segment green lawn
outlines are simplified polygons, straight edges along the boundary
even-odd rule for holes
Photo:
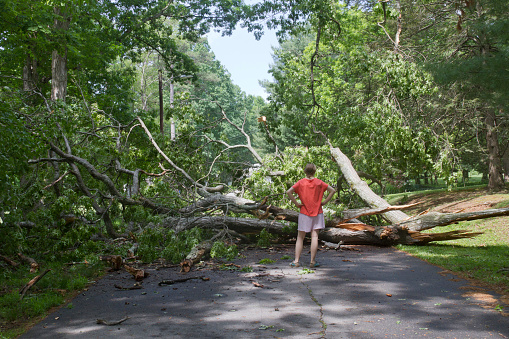
[[[454,272],[463,277],[477,280],[503,294],[509,294],[509,216],[462,222],[426,231],[431,233],[446,232],[457,230],[467,230],[473,232],[484,232],[474,238],[432,243],[426,246],[396,246],[400,249],[433,264]],[[502,200],[491,208],[501,208],[509,206],[509,194],[503,194]],[[496,197],[500,199],[500,193]],[[488,199],[489,195],[483,197]]]

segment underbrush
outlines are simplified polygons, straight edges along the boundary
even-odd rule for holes
[[[68,263],[61,261],[57,261],[49,263],[42,263],[40,268],[37,272],[29,273],[30,267],[21,265],[16,269],[4,269],[0,275],[0,338],[14,338],[23,332],[25,328],[43,318],[52,308],[62,305],[78,291],[82,290],[101,276],[105,272],[103,263],[98,261],[94,263],[83,262],[77,263]],[[20,290],[29,282],[46,270],[51,270],[27,291],[25,295],[21,298]]]

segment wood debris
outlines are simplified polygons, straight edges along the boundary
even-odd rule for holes
[[[33,286],[45,275],[50,271],[52,270],[50,269],[48,269],[44,271],[44,272],[30,280],[20,291],[20,300],[24,298],[24,296],[29,289]]]
[[[97,319],[96,322],[98,324],[100,324],[108,326],[114,326],[119,324],[125,321],[130,318],[127,315],[126,317],[117,321],[108,321],[101,319]]]
[[[30,273],[34,273],[35,272],[39,269],[39,265],[33,258],[29,257],[26,256],[21,253],[18,253],[18,255],[22,261],[29,264],[30,266]]]
[[[189,280],[196,279],[200,279],[203,281],[208,281],[211,279],[203,276],[198,276],[196,277],[188,277],[179,279],[171,280],[164,280],[158,283],[159,286],[166,285],[171,285],[177,283],[185,282]]]
[[[123,266],[126,270],[128,272],[131,274],[132,274],[136,281],[140,281],[149,276],[149,273],[145,271],[142,269],[138,269],[127,265],[123,265]]]

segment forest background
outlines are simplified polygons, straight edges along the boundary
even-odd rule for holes
[[[330,154],[329,145],[340,148],[376,193],[380,196],[440,185],[450,188],[468,183],[469,175],[479,172],[490,191],[504,191],[509,175],[508,98],[509,78],[509,12],[505,0],[373,1],[280,0],[262,1],[249,5],[237,0],[179,1],[123,0],[113,1],[64,0],[38,1],[0,0],[0,127],[0,253],[3,258],[28,257],[40,262],[99,262],[98,253],[126,255],[136,242],[136,256],[147,262],[161,257],[174,263],[184,259],[191,248],[212,236],[211,229],[169,226],[167,221],[192,216],[252,216],[249,212],[230,209],[228,204],[202,209],[196,204],[205,193],[220,189],[223,195],[290,209],[283,193],[302,176],[302,168],[308,161],[319,164],[318,176],[341,191],[330,208],[330,214],[365,206],[345,182]],[[277,30],[280,46],[273,50],[272,80],[264,83],[268,99],[247,95],[231,81],[228,71],[216,60],[204,35],[212,29],[228,35],[239,24],[259,38],[265,27]],[[232,232],[224,232],[214,241],[215,253],[235,253]],[[20,296],[5,287],[6,300]],[[383,218],[371,217],[370,223],[384,225]],[[13,279],[13,272],[5,268],[3,279]],[[219,223],[213,229],[227,229]]]

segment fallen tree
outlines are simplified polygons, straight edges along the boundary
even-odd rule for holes
[[[434,241],[442,241],[474,237],[481,233],[461,230],[451,232],[426,234],[421,231],[462,221],[509,215],[509,208],[493,209],[477,212],[455,213],[445,213],[433,212],[420,214],[416,216],[409,216],[401,210],[412,206],[392,206],[382,198],[374,193],[365,182],[361,180],[348,158],[337,148],[331,147],[330,151],[348,184],[370,208],[360,210],[344,211],[344,219],[329,220],[325,223],[329,226],[320,234],[320,239],[325,241],[348,244],[364,244],[386,246],[398,244],[424,244]],[[298,212],[261,204],[241,198],[216,194],[210,194],[201,190],[202,199],[182,211],[188,213],[193,210],[204,211],[227,206],[231,212],[249,212],[260,219],[247,218],[213,217],[184,219],[174,219],[166,224],[173,225],[178,230],[194,227],[216,227],[222,225],[241,233],[264,229],[274,233],[283,234],[288,225],[277,220],[296,222],[298,217]],[[392,224],[383,226],[373,226],[351,221],[366,215],[374,215],[379,213]]]
[[[140,169],[125,169],[118,159],[114,159],[113,164],[109,169],[115,175],[126,175],[131,178],[131,190],[129,195],[116,181],[112,176],[100,170],[90,161],[74,154],[70,143],[62,131],[63,148],[51,140],[46,140],[52,157],[31,160],[32,165],[44,162],[52,164],[68,163],[70,167],[68,174],[74,176],[78,189],[89,199],[98,216],[103,220],[108,234],[112,237],[120,236],[114,228],[110,215],[110,208],[113,202],[126,206],[139,206],[150,209],[155,213],[169,215],[159,226],[172,228],[176,233],[195,227],[222,230],[231,230],[241,234],[259,232],[263,229],[276,234],[288,234],[289,225],[297,222],[298,212],[267,204],[270,199],[262,196],[258,202],[234,195],[221,193],[225,185],[210,187],[199,182],[204,178],[196,180],[184,169],[178,166],[159,146],[142,119],[138,117],[128,125],[116,127],[119,135],[125,130],[131,131],[137,127],[141,128],[156,151],[170,168],[166,168],[160,163],[161,173],[156,174]],[[397,244],[424,244],[434,241],[473,237],[479,233],[460,231],[443,233],[425,234],[421,231],[461,221],[509,215],[509,208],[466,213],[443,213],[433,212],[412,216],[402,212],[407,206],[393,206],[372,191],[367,183],[361,179],[348,158],[336,147],[330,146],[330,153],[349,188],[364,201],[367,208],[343,211],[341,215],[326,221],[327,228],[319,234],[323,241],[350,244],[365,244],[385,246]],[[194,199],[186,206],[176,210],[157,202],[154,198],[146,197],[140,194],[141,174],[148,178],[175,175],[189,183],[187,193]],[[215,142],[224,147],[224,152],[234,148],[245,147],[262,166],[266,166],[251,144],[247,134],[227,118],[223,111],[224,118],[245,136],[247,141],[247,145],[229,145],[223,141],[207,138],[207,142]],[[381,215],[387,221],[387,225],[368,225],[357,219],[367,215]],[[85,181],[83,171],[95,181],[94,186],[99,183],[105,190],[94,192]],[[198,260],[199,254],[207,251],[211,244],[207,243],[204,249],[198,250],[197,256],[189,259],[191,265]],[[269,173],[280,176],[285,174],[277,169],[270,169]],[[233,214],[251,215],[251,217],[234,217]],[[65,178],[59,176],[57,180],[60,184]],[[217,156],[211,165],[217,161]]]

